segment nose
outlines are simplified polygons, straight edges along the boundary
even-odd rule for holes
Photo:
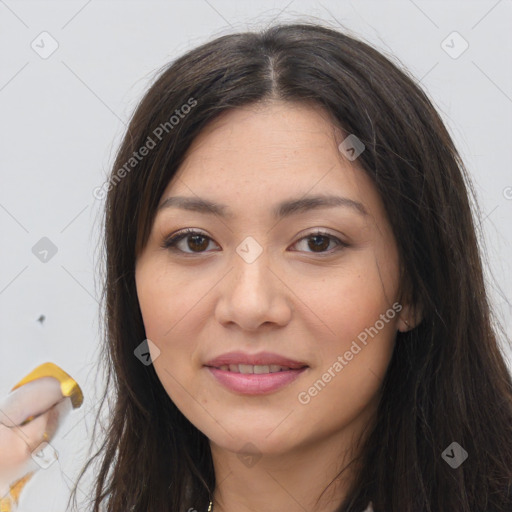
[[[269,328],[274,327],[283,327],[290,321],[292,314],[292,294],[276,265],[272,265],[271,259],[264,250],[254,261],[237,253],[233,255],[233,268],[221,282],[219,299],[216,306],[215,314],[217,321],[225,326],[232,324],[238,325],[240,329],[247,331],[255,331],[260,330],[264,324]]]

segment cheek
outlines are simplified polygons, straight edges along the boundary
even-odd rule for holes
[[[138,299],[147,336],[163,343],[176,339],[176,333],[181,330],[183,325],[188,323],[187,327],[190,328],[190,318],[200,310],[202,298],[212,286],[214,282],[210,284],[207,279],[198,279],[192,270],[185,269],[178,272],[173,272],[169,270],[159,270],[166,269],[165,261],[157,264],[148,265],[137,271],[136,278]],[[197,321],[197,316],[193,319]],[[188,341],[192,341],[189,336]]]
[[[337,292],[328,294],[330,308],[325,310],[325,322],[336,335],[317,339],[316,350],[319,364],[313,370],[296,397],[297,402],[308,418],[321,418],[323,423],[322,432],[335,431],[342,425],[347,425],[365,411],[370,411],[378,395],[392,355],[396,334],[396,312],[386,299],[381,288],[371,285],[368,274],[354,274],[349,280],[348,276],[338,282]]]
[[[146,335],[158,348],[160,353],[153,363],[156,373],[170,397],[180,406],[185,408],[190,396],[183,388],[185,384],[188,392],[193,392],[194,381],[193,377],[200,364],[198,353],[198,339],[204,321],[208,320],[205,312],[207,293],[215,284],[215,279],[210,283],[208,279],[197,279],[197,271],[182,269],[177,273],[166,268],[165,262],[156,263],[152,261],[151,265],[140,266],[136,274],[137,293]]]
[[[392,261],[388,260],[382,264],[378,264],[374,253],[359,252],[337,272],[332,272],[330,279],[318,281],[309,289],[308,302],[325,327],[326,336],[317,338],[316,351],[319,364],[311,378],[311,397],[320,397],[314,399],[315,407],[328,406],[329,400],[337,401],[346,405],[349,401],[354,407],[364,406],[378,390],[387,369],[393,350],[396,334],[397,306],[393,307],[396,290],[396,269]]]
[[[396,269],[391,261],[378,263],[373,251],[359,251],[351,254],[338,269],[330,269],[329,276],[324,279],[318,279],[318,275],[304,278],[301,287],[304,291],[301,295],[301,300],[321,321],[326,334],[325,339],[333,341],[341,349],[348,344],[367,328],[373,326],[380,316],[390,309],[395,299],[396,293]],[[386,322],[386,327],[383,331],[391,331]],[[388,323],[394,325],[395,321],[391,318]]]

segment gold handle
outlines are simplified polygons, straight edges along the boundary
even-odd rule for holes
[[[48,362],[37,367],[13,387],[11,391],[16,389],[27,383],[43,377],[55,377],[60,383],[62,394],[71,398],[73,408],[79,408],[83,402],[83,394],[79,386],[75,380],[54,363]]]

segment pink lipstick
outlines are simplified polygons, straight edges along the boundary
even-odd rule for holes
[[[216,380],[232,391],[249,395],[267,394],[282,388],[296,379],[308,368],[307,364],[277,354],[266,352],[255,354],[248,354],[241,352],[230,352],[217,357],[209,361],[205,365]]]

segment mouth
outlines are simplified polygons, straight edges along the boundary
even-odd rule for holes
[[[223,354],[207,362],[204,366],[214,378],[214,383],[219,383],[230,391],[246,395],[256,395],[272,393],[290,384],[308,369],[308,365],[283,355],[269,352],[262,352],[255,354],[246,353],[241,351],[236,351]]]
[[[295,368],[275,364],[263,365],[237,364],[228,364],[230,365],[210,366],[205,366],[214,380],[213,382],[220,384],[228,390],[237,394],[246,395],[268,395],[284,388],[300,377],[310,367],[306,365],[302,365]]]
[[[307,364],[302,366],[293,368],[287,366],[283,366],[275,364],[265,365],[236,364],[235,364],[215,366],[210,366],[208,367],[213,368],[227,372],[242,374],[255,374],[259,375],[266,374],[270,374],[282,372],[302,370],[302,369],[307,368]]]
[[[238,373],[251,373],[255,374],[266,373],[275,373],[283,370],[300,369],[308,365],[304,362],[294,360],[286,356],[269,352],[261,352],[256,354],[252,354],[240,351],[235,351],[220,355],[204,363],[206,366],[226,371],[230,371]]]

